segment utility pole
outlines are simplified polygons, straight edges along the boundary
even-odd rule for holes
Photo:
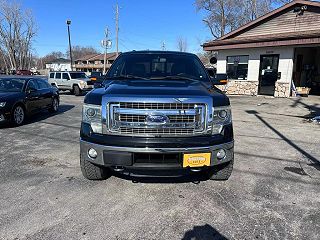
[[[109,42],[108,38],[109,32],[108,26],[105,30],[105,38],[102,42],[102,46],[103,45],[105,49],[104,56],[104,67],[103,74],[106,74],[106,68],[107,56],[108,40]]]
[[[68,20],[66,21],[68,30],[69,48],[70,58],[71,67],[71,71],[73,71],[73,67],[72,64],[73,66],[72,53],[71,41],[70,32],[70,28],[71,20]]]
[[[116,22],[116,57],[118,57],[119,53],[118,44],[119,40],[118,42],[119,28],[119,7],[117,2],[116,7],[116,20],[115,18]]]

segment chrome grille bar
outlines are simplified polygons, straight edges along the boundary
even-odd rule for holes
[[[133,102],[123,102],[121,103],[120,104],[120,108],[131,109],[194,109],[196,104],[190,103],[151,103]]]
[[[134,136],[154,137],[159,136],[171,137],[178,136],[193,136],[206,134],[207,130],[207,103],[172,103],[168,102],[162,103],[152,102],[148,103],[142,102],[109,102],[107,107],[108,117],[108,121],[106,121],[106,127],[108,134]],[[165,116],[168,120],[163,123],[157,124],[150,122],[150,117],[155,115]]]

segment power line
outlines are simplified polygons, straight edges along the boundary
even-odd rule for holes
[[[125,41],[130,42],[135,45],[139,45],[147,48],[150,48],[150,45],[147,45],[143,43],[131,40],[132,39],[125,39],[127,40],[120,38],[121,41],[122,39],[123,43]]]
[[[130,49],[123,43],[121,39],[120,38],[120,42],[119,42],[121,46],[122,46],[128,51],[130,51]]]

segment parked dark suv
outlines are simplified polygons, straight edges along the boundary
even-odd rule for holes
[[[151,51],[135,51],[121,54],[116,60],[108,72],[104,87],[95,89],[86,95],[83,107],[83,118],[81,126],[80,161],[82,172],[85,177],[92,180],[105,179],[110,175],[112,171],[127,172],[134,175],[183,174],[196,171],[208,175],[212,179],[227,180],[230,176],[232,171],[234,158],[234,145],[230,101],[215,85],[215,79],[210,76],[197,56],[193,54],[177,52]]]

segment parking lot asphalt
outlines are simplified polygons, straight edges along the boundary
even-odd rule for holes
[[[83,178],[79,166],[79,130],[83,97],[62,94],[60,111],[56,114],[41,114],[21,127],[0,129],[0,239],[201,239],[320,239],[320,125],[305,121],[311,110],[320,111],[319,97],[282,99],[236,96],[231,98],[233,113],[235,136],[235,163],[233,175],[228,181],[220,182],[207,180],[199,181],[192,178],[176,179],[141,179],[137,181],[128,177],[114,176],[105,181],[89,181]]]

